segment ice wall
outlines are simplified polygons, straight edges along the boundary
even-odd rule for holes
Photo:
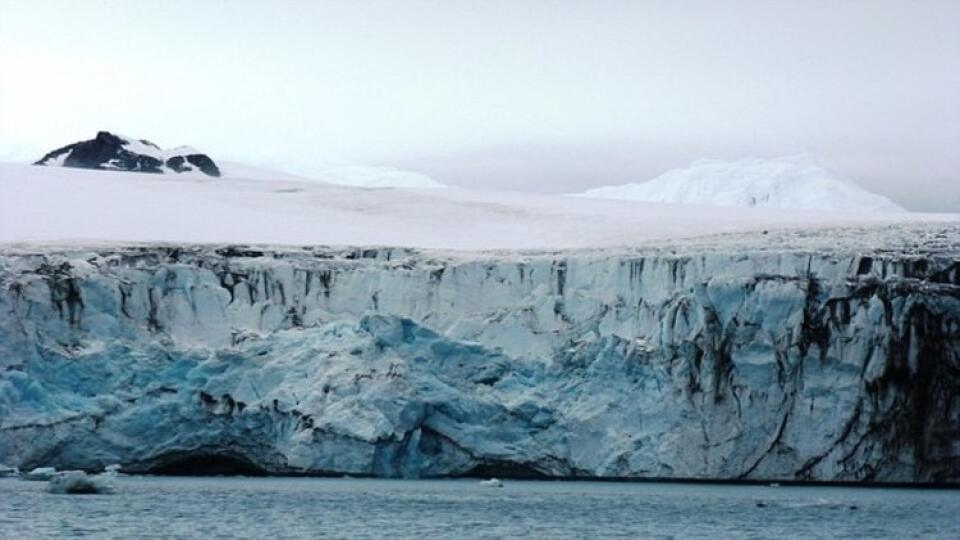
[[[200,470],[206,463],[250,472],[371,475],[415,477],[465,474],[956,482],[960,475],[960,257],[949,245],[960,237],[950,228],[939,234],[946,248],[857,250],[755,247],[725,244],[619,251],[468,255],[393,249],[202,247],[180,248],[154,246],[92,249],[16,248],[0,255],[0,464],[92,468],[115,462],[139,471]]]

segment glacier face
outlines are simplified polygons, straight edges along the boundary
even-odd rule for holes
[[[804,234],[712,243],[617,251],[465,254],[397,249],[195,247],[7,248],[0,254],[0,464],[94,469],[115,462],[132,471],[181,471],[219,460],[252,471],[299,474],[350,474],[401,477],[464,475],[708,478],[957,482],[960,472],[960,226],[909,226],[900,245],[857,252],[858,232],[824,232],[808,247]]]

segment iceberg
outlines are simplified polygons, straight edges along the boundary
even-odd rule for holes
[[[22,476],[23,480],[36,481],[49,481],[58,473],[54,467],[39,467],[33,469]]]
[[[113,483],[114,475],[110,473],[105,473],[91,476],[82,471],[64,471],[56,473],[51,479],[47,487],[48,493],[61,494],[106,494],[115,492]]]
[[[584,197],[687,204],[822,210],[848,212],[898,213],[906,211],[885,197],[868,191],[822,167],[809,154],[773,159],[743,159],[732,162],[706,159],[696,161],[688,167],[669,171],[653,179],[643,182],[593,188],[580,194]]]

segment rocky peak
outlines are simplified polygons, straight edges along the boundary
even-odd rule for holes
[[[220,177],[219,168],[209,156],[189,147],[179,147],[163,151],[158,145],[144,139],[135,139],[100,130],[94,139],[77,142],[52,151],[36,162],[35,165],[56,166],[155,173],[182,173],[198,171],[208,176]]]

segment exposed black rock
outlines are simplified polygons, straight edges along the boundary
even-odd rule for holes
[[[50,152],[33,164],[38,165],[58,165],[67,167],[157,173],[172,172],[181,173],[197,169],[209,176],[220,177],[219,168],[208,155],[196,153],[175,156],[174,151],[164,151],[158,146],[146,140],[133,141],[102,130],[92,139],[71,144]],[[139,152],[130,149],[131,143],[138,143]]]
[[[188,162],[194,165],[207,175],[219,177],[220,176],[220,172],[218,168],[211,158],[204,154],[192,154],[185,156]]]
[[[187,171],[189,168],[185,166],[185,158],[182,156],[174,156],[176,157],[169,158],[166,162],[166,166],[178,173]]]

